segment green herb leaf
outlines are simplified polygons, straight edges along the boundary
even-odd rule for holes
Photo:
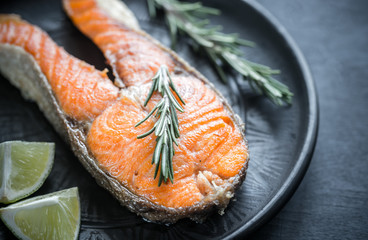
[[[175,87],[169,74],[168,68],[163,64],[152,79],[153,82],[144,105],[145,107],[155,91],[161,94],[162,98],[158,104],[153,108],[147,116],[136,124],[135,127],[137,127],[147,120],[151,116],[155,113],[155,117],[159,117],[153,128],[147,132],[137,137],[139,139],[143,138],[154,132],[156,136],[156,145],[152,160],[152,164],[156,164],[154,179],[157,175],[160,167],[159,186],[164,182],[167,183],[169,178],[172,183],[174,179],[172,159],[175,153],[173,143],[178,144],[176,140],[179,136],[179,124],[176,110],[183,112],[184,110],[181,104],[185,105],[185,103],[179,94]],[[177,100],[173,93],[174,92],[179,99],[180,103]]]
[[[284,103],[291,104],[293,95],[287,86],[276,80],[273,76],[281,71],[272,69],[267,66],[252,62],[244,58],[240,46],[246,46],[253,47],[254,43],[250,41],[239,38],[237,34],[226,34],[221,32],[222,26],[212,26],[207,18],[210,15],[219,15],[220,11],[214,8],[205,7],[199,2],[192,3],[182,2],[175,0],[147,0],[152,18],[156,15],[156,9],[160,9],[164,11],[171,35],[172,43],[172,47],[175,47],[176,41],[176,37],[180,31],[184,33],[192,39],[190,42],[195,50],[200,46],[207,55],[224,84],[228,82],[224,69],[225,64],[230,66],[244,77],[256,91],[266,96],[274,103],[278,105],[283,105]]]

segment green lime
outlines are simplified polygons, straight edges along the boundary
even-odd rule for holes
[[[51,170],[53,163],[55,148],[54,143],[34,142],[11,141],[0,144],[0,203],[10,203],[26,197],[40,188],[49,174]]]
[[[3,221],[13,233],[16,236],[20,239],[56,239],[67,240],[77,239],[80,225],[80,206],[79,201],[78,188],[72,188],[45,195],[34,197],[8,206],[4,208],[0,209],[0,215]]]

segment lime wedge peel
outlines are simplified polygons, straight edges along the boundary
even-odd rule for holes
[[[78,189],[78,187],[68,189],[45,195],[35,197],[16,203],[4,208],[0,209],[0,215],[2,220],[13,233],[16,236],[20,239],[77,239],[79,233],[80,223],[80,207]]]
[[[51,170],[53,164],[55,151],[55,143],[37,142],[8,141],[0,144],[0,203],[10,203],[26,197],[33,193],[40,188],[48,176]]]

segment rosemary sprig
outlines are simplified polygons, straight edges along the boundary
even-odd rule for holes
[[[160,165],[161,168],[158,186],[160,186],[163,182],[167,183],[168,178],[173,184],[174,175],[173,170],[172,159],[175,153],[174,144],[178,145],[176,139],[180,137],[179,130],[179,124],[177,114],[175,110],[176,109],[181,112],[185,112],[183,108],[174,96],[173,91],[184,106],[185,103],[177,91],[170,76],[168,69],[165,65],[162,65],[156,74],[152,79],[153,83],[146,100],[145,99],[144,106],[146,106],[155,91],[159,92],[161,94],[162,98],[146,117],[136,124],[135,127],[137,127],[148,119],[151,115],[156,114],[154,116],[158,118],[152,129],[137,137],[139,139],[143,138],[154,132],[156,136],[156,145],[152,160],[152,164],[156,164],[154,178],[156,178],[158,171]]]
[[[226,83],[227,79],[223,68],[225,64],[230,66],[247,79],[254,90],[267,96],[273,102],[278,105],[282,105],[285,103],[291,104],[293,95],[290,91],[287,86],[273,78],[272,75],[281,73],[279,70],[274,70],[269,67],[259,64],[251,62],[245,59],[240,48],[242,46],[254,46],[253,42],[245,40],[239,38],[237,34],[227,34],[220,32],[222,26],[214,26],[210,25],[210,21],[205,18],[211,15],[219,15],[220,11],[217,9],[203,6],[200,2],[190,3],[182,2],[175,0],[147,0],[151,17],[156,15],[156,9],[162,9],[165,13],[166,19],[171,33],[172,47],[175,47],[177,34],[180,32],[187,34],[192,40],[192,46],[196,49],[202,48],[215,68],[221,80]]]

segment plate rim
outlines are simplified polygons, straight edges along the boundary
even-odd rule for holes
[[[318,131],[319,112],[318,99],[314,81],[308,66],[306,59],[293,39],[286,30],[282,24],[263,6],[255,0],[237,0],[240,4],[244,4],[244,6],[254,12],[259,16],[272,28],[276,31],[281,40],[291,53],[291,58],[293,58],[302,77],[306,88],[306,99],[308,103],[307,107],[309,112],[308,118],[306,122],[306,135],[302,146],[297,157],[297,159],[292,169],[286,179],[276,193],[266,205],[259,211],[247,222],[233,231],[224,233],[223,239],[228,239],[241,238],[249,235],[254,232],[273,218],[283,207],[293,195],[300,184],[306,172],[311,161],[314,149],[316,144]]]
[[[305,83],[307,91],[308,109],[309,113],[308,117],[306,134],[304,142],[297,160],[289,175],[276,193],[266,205],[252,218],[244,225],[228,234],[224,239],[231,239],[248,236],[249,235],[271,220],[286,204],[294,194],[301,182],[311,162],[317,139],[318,132],[319,114],[318,98],[314,81],[307,62],[303,54],[294,40],[283,25],[262,5],[254,0],[238,0],[260,16],[275,30],[285,44],[289,49],[294,59],[298,66]]]

